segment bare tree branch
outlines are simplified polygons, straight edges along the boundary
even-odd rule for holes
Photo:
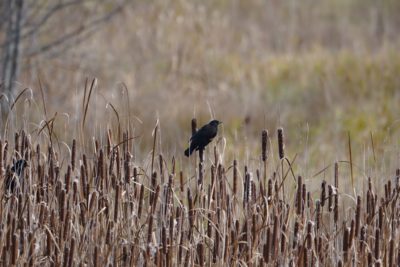
[[[105,15],[90,22],[85,25],[79,27],[55,40],[52,41],[32,51],[27,54],[28,57],[33,57],[39,54],[45,53],[52,49],[53,49],[61,45],[63,45],[67,42],[72,42],[80,36],[87,32],[89,32],[110,20],[113,16],[121,11],[124,5],[120,5]]]
[[[13,83],[18,75],[19,70],[20,48],[20,40],[21,30],[22,16],[24,0],[17,0],[15,1],[11,0],[7,2],[7,6],[9,13],[7,21],[7,31],[6,38],[13,40],[3,49],[2,72],[2,77],[6,93],[11,94],[13,87]]]
[[[105,0],[101,1],[87,0],[2,0],[0,3],[0,21],[5,21],[0,26],[5,34],[0,33],[0,37],[2,41],[0,48],[2,52],[0,56],[1,72],[0,82],[7,92],[12,92],[12,85],[18,78],[20,61],[22,57],[27,58],[32,57],[36,57],[40,55],[55,56],[66,51],[75,45],[82,42],[90,36],[103,24],[109,21],[125,7],[129,0],[118,0],[116,5],[115,0]],[[57,26],[64,26],[68,29],[65,33],[56,31],[61,28],[48,27],[50,22],[56,18],[74,20],[70,23],[66,24],[57,24]],[[35,42],[37,36],[42,36],[49,41],[43,44]],[[87,11],[97,11],[97,7],[102,10],[100,14],[97,12],[92,15],[85,15]],[[111,2],[113,8],[109,11],[101,8],[108,8]],[[74,12],[76,16],[69,16],[70,11]],[[21,43],[26,50],[22,54]],[[49,40],[53,33],[57,36]],[[28,46],[28,39],[31,43]],[[83,18],[83,22],[81,22],[80,18]],[[81,13],[85,16],[79,16]]]
[[[55,15],[61,10],[66,7],[84,3],[80,0],[73,0],[75,1],[63,2],[62,2],[52,7],[43,15],[38,22],[33,25],[29,31],[23,34],[21,38],[25,38],[31,36],[31,35],[36,33],[49,19]]]

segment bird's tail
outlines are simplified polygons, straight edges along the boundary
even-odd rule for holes
[[[187,148],[184,152],[185,156],[189,157],[192,153],[194,151],[189,149],[191,148]]]

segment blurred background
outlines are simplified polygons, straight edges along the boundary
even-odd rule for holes
[[[224,122],[218,143],[231,158],[241,156],[251,161],[260,154],[261,129],[268,129],[273,142],[271,148],[276,151],[275,139],[277,127],[284,127],[288,157],[297,155],[305,169],[311,162],[316,172],[335,160],[348,160],[348,133],[360,169],[377,165],[388,169],[399,162],[400,74],[399,34],[400,30],[400,0],[302,0],[212,0],[204,1],[158,0],[152,1],[78,0],[2,0],[0,4],[1,84],[2,96],[1,101],[4,127],[12,103],[23,89],[28,88],[13,109],[19,115],[8,121],[18,129],[22,127],[31,132],[42,128],[44,122],[53,118],[54,132],[58,139],[68,142],[82,132],[104,138],[107,128],[129,127],[139,156],[148,153],[152,146],[152,132],[158,120],[160,132],[160,149],[165,154],[181,157],[190,135],[190,119],[196,117],[200,126],[214,117]],[[85,125],[81,128],[85,87],[89,88],[94,77],[98,79],[90,97]]]

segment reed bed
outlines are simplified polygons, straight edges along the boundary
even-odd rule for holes
[[[331,178],[321,182],[320,192],[310,192],[303,177],[294,175],[292,163],[285,156],[283,129],[277,129],[279,165],[271,167],[269,146],[275,140],[269,140],[268,130],[260,131],[261,155],[258,156],[260,169],[251,169],[239,159],[224,163],[216,148],[211,145],[201,159],[197,155],[184,162],[193,166],[182,171],[173,157],[168,159],[152,150],[150,170],[133,160],[130,142],[134,142],[126,131],[120,141],[111,130],[105,132],[104,144],[95,139],[92,152],[88,152],[74,139],[71,144],[67,162],[60,162],[61,156],[55,152],[53,143],[33,143],[28,133],[17,132],[12,140],[2,139],[0,145],[0,175],[2,181],[12,174],[11,168],[13,161],[23,158],[30,164],[23,173],[23,183],[13,192],[1,189],[0,261],[3,266],[221,266],[395,266],[400,264],[400,200],[400,170],[395,170],[394,177],[377,189],[369,178],[363,192],[350,202],[342,201],[343,194],[339,164],[335,163]],[[295,194],[291,195],[288,184],[293,184]],[[157,137],[157,127],[153,136],[155,145]],[[195,119],[191,128],[197,128]]]

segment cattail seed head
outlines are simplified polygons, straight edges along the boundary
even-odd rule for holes
[[[267,151],[268,141],[268,132],[267,130],[263,130],[262,133],[262,161],[266,161],[268,156],[267,152],[269,151]]]
[[[281,128],[279,128],[277,132],[278,132],[278,144],[279,154],[279,158],[282,159],[285,157],[284,148],[284,138],[283,129]]]

